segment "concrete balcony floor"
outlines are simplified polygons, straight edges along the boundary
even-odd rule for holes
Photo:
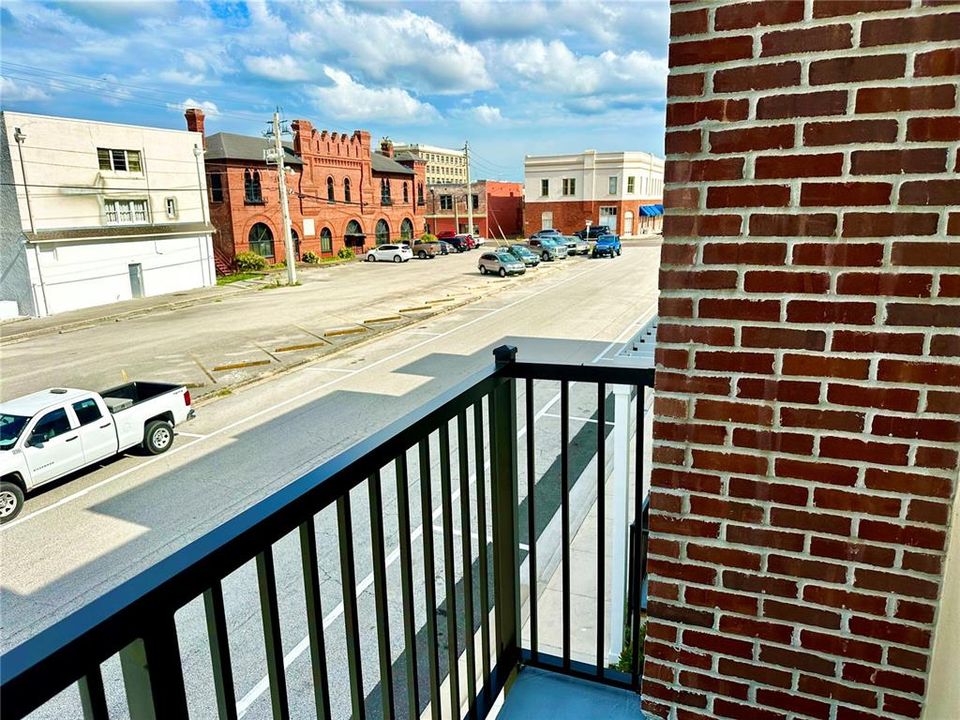
[[[552,672],[526,667],[521,670],[514,684],[506,695],[502,708],[497,716],[497,720],[635,720],[643,718],[640,695],[633,692],[573,678]]]

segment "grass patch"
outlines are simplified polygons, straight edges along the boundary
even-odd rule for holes
[[[249,272],[239,272],[217,278],[217,285],[222,286],[231,284],[235,282],[257,278],[261,277],[263,273]]]
[[[632,673],[633,669],[632,662],[632,649],[633,645],[630,630],[629,622],[625,628],[624,644],[618,662],[611,665],[611,669],[626,673]],[[638,659],[641,675],[644,662],[643,646],[646,632],[646,623],[642,623],[640,627],[638,640],[640,649]]]

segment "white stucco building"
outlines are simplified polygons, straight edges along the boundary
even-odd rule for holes
[[[586,223],[607,225],[616,233],[626,236],[640,235],[657,229],[662,208],[664,159],[645,152],[602,152],[588,150],[577,154],[538,156],[526,155],[524,162],[524,232],[528,235],[541,229],[552,227],[568,234],[584,228]]]
[[[214,285],[216,281],[203,161],[203,138],[198,133],[3,111],[0,132],[0,209],[0,318],[15,315],[43,316],[90,306]]]

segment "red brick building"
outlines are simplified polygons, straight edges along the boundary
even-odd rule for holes
[[[643,688],[644,706],[654,717],[848,720],[943,719],[960,717],[960,516],[956,491],[960,442],[960,108],[960,8],[948,2],[673,2],[666,125],[666,207],[661,264],[649,550],[649,604]]]
[[[523,203],[523,185],[519,183],[484,180],[479,180],[471,184],[471,200],[473,204],[473,220],[478,234],[485,238],[514,238],[522,235]],[[449,230],[457,232],[468,232],[467,193],[463,184],[436,184],[428,187],[426,220],[433,233]]]
[[[344,245],[358,251],[385,242],[416,237],[424,231],[425,201],[425,162],[408,152],[394,159],[392,143],[384,140],[379,151],[372,151],[369,132],[357,130],[351,135],[315,130],[308,120],[292,121],[293,141],[285,144],[291,224],[298,258],[309,252],[325,257],[334,256]],[[238,252],[253,251],[274,263],[286,260],[276,166],[266,164],[263,151],[272,145],[264,138],[223,133],[205,137],[205,161],[212,224],[218,229],[214,239],[220,273],[228,270]],[[204,133],[204,116],[201,110],[188,109],[185,113],[188,129]]]

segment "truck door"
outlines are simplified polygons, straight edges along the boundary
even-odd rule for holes
[[[116,453],[118,445],[117,437],[112,419],[104,414],[93,397],[74,402],[72,406],[79,423],[78,431],[83,451],[84,463],[89,464],[111,456]]]
[[[40,484],[64,475],[83,466],[84,462],[82,446],[77,430],[71,427],[71,423],[65,408],[58,408],[44,414],[35,424],[24,447],[24,456],[35,484]]]

